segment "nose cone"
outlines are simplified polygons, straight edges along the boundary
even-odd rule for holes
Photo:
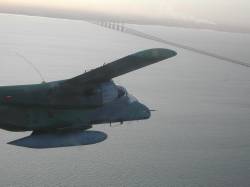
[[[125,109],[127,110],[124,110],[123,114],[126,114],[127,117],[126,118],[130,120],[138,120],[149,119],[151,116],[151,112],[149,108],[143,104],[137,101],[138,100],[133,100],[133,102],[129,104],[127,108]]]
[[[142,104],[140,104],[140,110],[138,112],[138,118],[141,119],[149,119],[151,117],[151,113],[149,109],[149,108]]]

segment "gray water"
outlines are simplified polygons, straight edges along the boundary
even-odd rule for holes
[[[14,51],[21,53],[38,67],[47,81],[69,78],[82,73],[87,69],[93,68],[140,50],[157,47],[171,48],[178,52],[178,56],[160,63],[115,79],[115,82],[124,86],[143,103],[156,110],[150,120],[130,123],[120,126],[98,125],[93,130],[104,132],[108,135],[107,139],[97,144],[47,149],[34,149],[15,146],[6,143],[29,135],[30,133],[16,133],[0,130],[0,186],[173,186],[250,186],[250,69],[172,47],[110,30],[85,22],[20,16],[0,15],[0,85],[37,83],[41,82],[39,77]],[[165,27],[129,25],[129,26],[165,39],[197,47],[226,56],[244,61],[249,62],[250,35],[221,33],[212,31],[170,28]]]

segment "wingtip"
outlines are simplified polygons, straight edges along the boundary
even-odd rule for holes
[[[153,49],[146,50],[148,55],[151,55],[149,56],[159,59],[163,59],[161,60],[167,59],[173,57],[177,55],[177,52],[176,51],[165,48],[151,48]]]
[[[168,57],[171,56],[176,56],[177,54],[177,52],[173,50],[165,48],[155,48],[151,50],[159,51],[157,52]]]

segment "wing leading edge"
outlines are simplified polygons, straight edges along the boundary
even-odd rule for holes
[[[130,72],[161,61],[175,56],[178,54],[175,51],[167,49],[159,48],[153,48],[155,49],[150,49],[135,53],[105,65],[97,68],[95,69],[73,78],[66,81],[67,84],[72,85],[76,85],[93,84],[107,81],[111,79]]]

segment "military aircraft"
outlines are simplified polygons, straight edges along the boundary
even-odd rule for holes
[[[142,104],[134,97],[128,93],[124,87],[115,84],[111,79],[119,76],[144,67],[177,55],[177,52],[167,49],[155,48],[142,51],[122,58],[93,70],[87,72],[71,79],[31,85],[11,86],[4,86],[0,87],[0,128],[11,131],[33,131],[33,133],[37,133],[50,132],[62,130],[86,130],[90,128],[95,124],[130,121],[137,120],[141,120],[150,118],[151,112],[146,106]]]

